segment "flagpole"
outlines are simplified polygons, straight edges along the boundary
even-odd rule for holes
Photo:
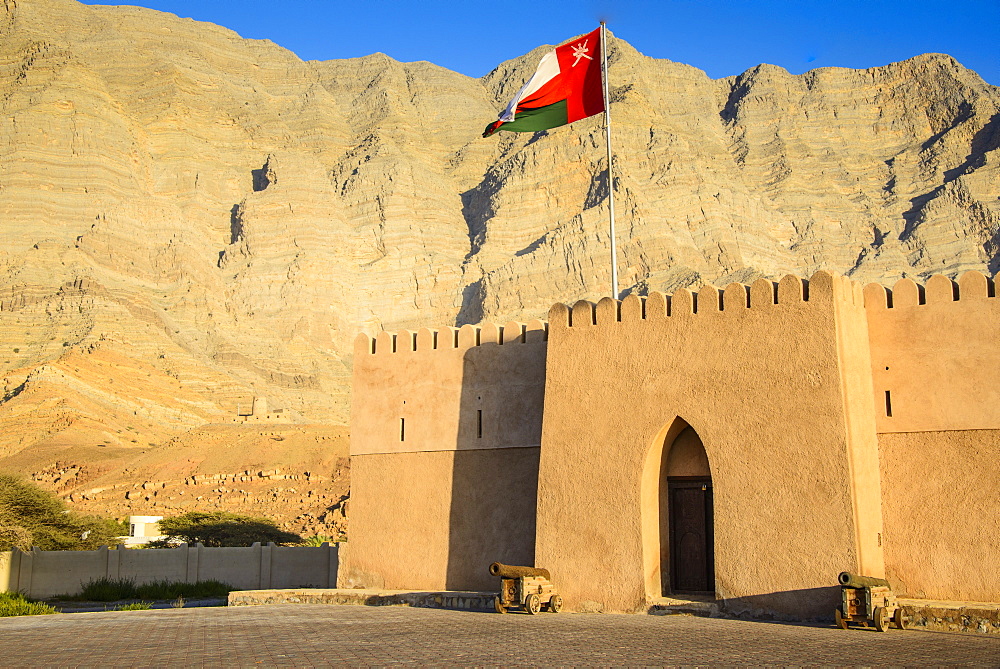
[[[610,109],[607,69],[607,51],[606,28],[605,21],[600,21],[601,33],[602,78],[605,113],[605,124],[607,151],[608,173],[610,233],[611,247],[611,276],[612,298],[619,299],[615,221],[614,198],[614,181],[612,167],[612,155]]]

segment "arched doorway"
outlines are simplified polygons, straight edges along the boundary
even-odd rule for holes
[[[669,566],[661,574],[664,593],[715,594],[712,479],[708,458],[701,440],[693,428],[686,426],[674,439],[669,448],[665,465],[661,471],[667,480],[660,483],[661,507],[661,519],[667,519],[667,528],[661,527],[661,566]]]

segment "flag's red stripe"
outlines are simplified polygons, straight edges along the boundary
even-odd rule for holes
[[[517,110],[526,109],[532,109],[547,106],[565,99],[569,96],[570,92],[566,85],[565,78],[561,73],[554,77],[531,95],[521,100],[517,106]]]

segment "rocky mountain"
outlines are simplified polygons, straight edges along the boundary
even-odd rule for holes
[[[292,423],[337,425],[348,421],[351,342],[357,332],[543,316],[551,304],[608,294],[607,168],[601,117],[536,135],[479,135],[534,69],[543,48],[506,63],[478,80],[424,62],[399,63],[381,54],[346,60],[307,63],[269,41],[248,40],[225,28],[136,7],[86,6],[71,0],[0,0],[0,378],[0,467],[51,469],[61,459],[96,457],[97,447],[120,450],[119,465],[204,426],[232,422],[253,397],[264,397]],[[770,64],[718,81],[687,65],[646,57],[616,38],[609,45],[619,257],[622,289],[642,292],[832,269],[865,281],[1000,269],[1000,91],[948,56],[929,54],[870,70],[824,68],[796,76]]]

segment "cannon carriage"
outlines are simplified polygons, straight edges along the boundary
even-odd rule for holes
[[[880,632],[888,631],[891,623],[900,629],[905,629],[906,621],[904,610],[900,607],[888,581],[884,579],[857,575],[842,571],[838,578],[841,588],[841,604],[835,611],[835,621],[837,626],[846,630],[851,623],[859,623],[866,627],[872,624]]]
[[[558,613],[562,607],[562,599],[551,582],[548,570],[539,568],[507,565],[496,562],[490,565],[489,570],[492,575],[499,576],[501,581],[499,593],[494,599],[494,607],[497,612],[503,614],[514,608],[520,608],[533,616],[543,610]]]

